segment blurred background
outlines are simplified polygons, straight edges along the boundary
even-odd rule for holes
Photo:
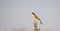
[[[43,25],[40,25],[42,31],[60,31],[60,0],[0,0],[0,31],[9,31],[15,29],[16,30],[17,29],[21,29],[19,28],[25,27],[27,30],[32,31],[34,30],[33,21],[34,21],[32,17],[32,14],[30,13],[35,12],[39,17],[39,19],[40,17],[43,23]]]

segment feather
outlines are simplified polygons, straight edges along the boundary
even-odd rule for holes
[[[34,13],[32,11],[32,13],[34,20],[34,21],[39,20],[42,25],[42,22],[40,18]]]

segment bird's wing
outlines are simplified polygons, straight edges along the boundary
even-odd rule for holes
[[[42,22],[40,18],[35,14],[34,16],[32,13],[33,18],[39,20],[42,25]]]
[[[39,20],[40,21],[41,21],[39,17],[36,15],[35,14],[35,18]]]
[[[41,19],[37,16],[35,17],[40,21],[41,25],[42,23]]]

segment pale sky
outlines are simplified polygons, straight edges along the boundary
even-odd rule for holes
[[[0,31],[4,31],[6,29],[7,30],[15,28],[18,28],[25,27],[32,31],[33,31],[34,27],[33,29],[33,21],[32,14],[30,13],[35,12],[39,17],[39,19],[40,17],[43,23],[43,25],[41,25],[42,30],[46,31],[44,30],[56,31],[60,31],[60,0],[0,0]]]

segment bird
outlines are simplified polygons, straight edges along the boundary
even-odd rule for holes
[[[40,20],[40,24],[42,24],[42,22],[40,18],[33,12],[32,11],[32,16],[35,22],[38,23]]]

